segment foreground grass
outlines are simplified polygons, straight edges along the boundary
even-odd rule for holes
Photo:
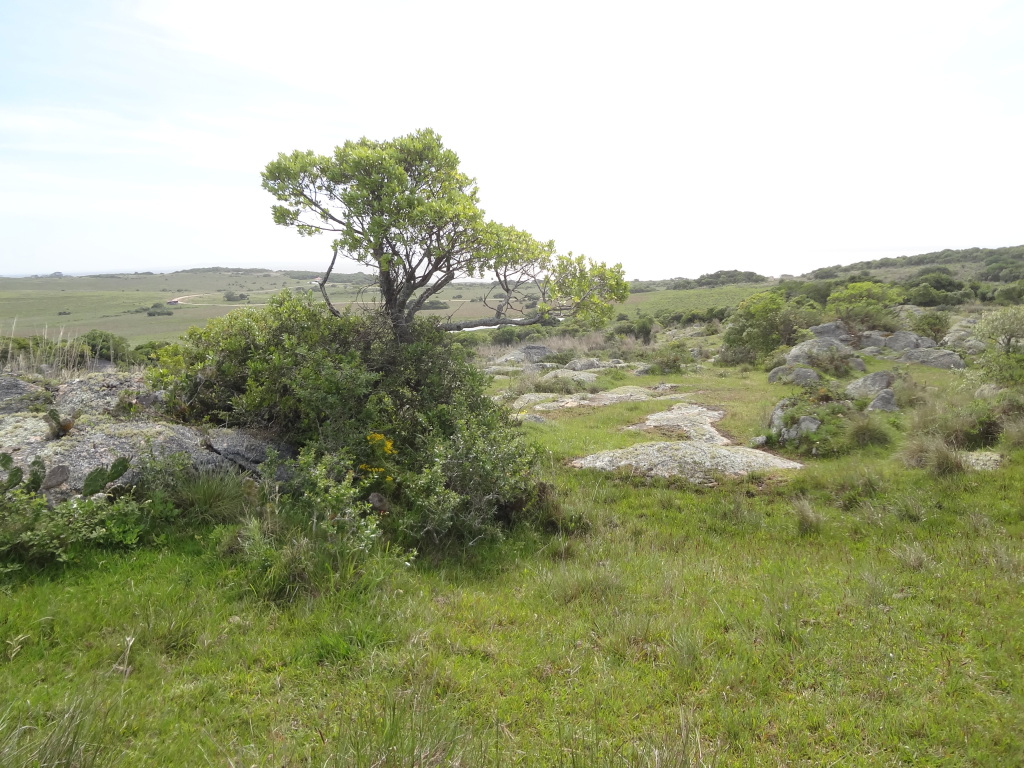
[[[92,558],[9,585],[3,599],[1,676],[9,703],[5,726],[55,727],[69,710],[84,710],[106,765],[120,758],[130,765],[318,765],[397,748],[400,734],[410,749],[456,749],[472,764],[553,764],[576,744],[611,751],[679,748],[681,714],[695,743],[721,764],[1008,765],[1024,760],[1024,730],[1021,523],[1020,463],[983,480],[973,475],[933,483],[879,463],[859,469],[834,465],[802,477],[799,484],[821,519],[803,535],[786,487],[741,482],[712,491],[636,485],[603,475],[549,470],[562,485],[566,511],[590,514],[595,526],[587,535],[549,538],[521,532],[496,549],[469,553],[462,564],[421,562],[352,594],[333,594],[296,605],[276,606],[251,599],[206,538],[167,541],[162,548]],[[392,734],[380,729],[390,718],[405,723]]]
[[[586,519],[590,527],[555,535],[517,529],[504,541],[442,560],[424,556],[407,567],[388,559],[372,562],[350,590],[277,606],[255,598],[231,563],[217,554],[221,534],[213,528],[132,553],[100,552],[59,568],[9,577],[0,597],[0,679],[7,704],[0,712],[0,764],[34,765],[32,755],[72,755],[68,765],[398,765],[1012,765],[1024,763],[1024,605],[1020,599],[1024,578],[1024,455],[1018,453],[999,471],[937,478],[904,468],[882,449],[815,464],[787,480],[755,476],[710,488],[567,469],[564,460],[583,452],[634,442],[637,434],[617,431],[670,402],[573,409],[528,429],[549,453],[541,473],[558,488],[564,519]],[[722,376],[712,371],[676,380],[699,401],[728,408],[730,434],[745,440],[757,430],[764,374]]]

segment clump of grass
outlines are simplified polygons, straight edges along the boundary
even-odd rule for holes
[[[941,477],[960,474],[966,471],[967,467],[961,455],[944,440],[938,437],[927,435],[922,435],[910,439],[905,446],[902,453],[903,461],[908,467],[925,469],[937,477]]]
[[[847,421],[845,437],[851,449],[888,445],[891,441],[890,434],[879,418],[869,414],[852,414]]]
[[[1001,445],[1007,450],[1012,450],[1024,448],[1024,417],[1015,417],[1005,421],[1003,425],[1003,430],[1001,438]]]
[[[890,553],[906,568],[913,571],[921,571],[932,564],[932,560],[919,542],[913,542],[890,550]]]
[[[796,521],[798,535],[804,537],[820,534],[823,524],[823,516],[815,510],[810,500],[803,498],[799,498],[794,501],[792,507]]]
[[[48,766],[72,768],[91,768],[95,766],[116,766],[124,763],[118,755],[98,744],[94,734],[95,726],[90,708],[78,701],[40,727],[22,722],[15,722],[10,709],[0,714],[0,765],[11,768],[35,768],[41,766]]]

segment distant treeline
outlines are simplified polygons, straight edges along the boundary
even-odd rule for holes
[[[745,283],[760,283],[768,281],[767,277],[751,271],[727,270],[722,270],[712,273],[704,274],[695,279],[676,278],[669,282],[667,289],[672,290],[687,290]]]
[[[1024,279],[1024,245],[991,249],[985,248],[974,248],[958,250],[947,249],[942,251],[911,256],[889,257],[842,266],[820,268],[808,273],[808,277],[816,279],[830,279],[838,277],[844,273],[859,272],[870,269],[934,265],[976,265],[980,267],[974,277],[981,281],[1010,283]]]

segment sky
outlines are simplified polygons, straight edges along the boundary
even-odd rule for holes
[[[779,0],[464,2],[452,0],[293,0],[289,4],[211,0],[0,0],[0,274],[92,273],[225,266],[324,269],[330,257],[329,237],[305,238],[273,223],[259,172],[280,153],[300,149],[326,154],[348,139],[385,140],[430,126],[478,183],[486,216],[598,261],[623,264],[628,279],[694,277],[721,269],[753,270],[766,275],[799,274],[821,266],[946,249],[1024,245],[1024,1],[864,0],[855,3]]]

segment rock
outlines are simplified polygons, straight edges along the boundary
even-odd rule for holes
[[[873,397],[883,390],[891,388],[896,378],[895,374],[891,371],[880,371],[868,375],[849,383],[844,390],[849,398],[858,399]]]
[[[584,371],[574,371],[570,369],[558,369],[550,372],[541,377],[540,381],[547,381],[562,378],[568,378],[581,383],[594,383],[597,379],[597,375]]]
[[[970,469],[978,471],[994,470],[999,468],[1003,462],[1003,458],[999,453],[988,451],[974,451],[972,452],[958,452],[958,456],[962,459],[963,463]]]
[[[719,433],[712,425],[725,416],[724,412],[710,409],[700,405],[689,403],[680,403],[665,411],[649,415],[643,424],[627,427],[632,430],[654,429],[665,430],[677,430],[683,433],[689,440],[720,445],[727,445],[731,442]]]
[[[73,414],[111,414],[122,408],[133,405],[138,394],[148,390],[143,374],[139,373],[91,373],[60,386],[54,399],[54,406],[61,416],[69,416]]]
[[[507,366],[490,366],[483,369],[482,372],[487,375],[504,375],[506,376],[513,373],[519,373],[523,371],[523,369],[519,367]]]
[[[818,339],[826,338],[835,340],[845,345],[852,345],[855,341],[855,337],[843,321],[839,320],[811,327],[807,330]]]
[[[572,360],[564,366],[565,369],[573,371],[583,371],[597,369],[603,367],[602,362],[596,358],[580,358]]]
[[[768,441],[767,436],[763,435],[758,435],[751,439],[748,447],[755,448],[760,448],[766,445]]]
[[[895,394],[891,387],[880,391],[873,399],[866,409],[869,411],[878,411],[893,412],[899,410],[896,403]]]
[[[875,330],[870,330],[860,334],[859,343],[862,349],[870,347],[876,347],[881,348],[885,347],[885,341],[888,334]]]
[[[59,464],[48,468],[40,487],[44,491],[51,490],[62,485],[70,479],[70,470],[68,466],[64,464]]]
[[[849,346],[833,338],[826,337],[812,339],[796,345],[786,356],[786,360],[789,365],[813,365],[813,359],[817,356],[827,354],[840,354],[844,357],[854,357],[854,350]]]
[[[524,422],[539,423],[546,423],[547,419],[544,418],[538,414],[526,414],[521,417],[520,421]]]
[[[776,434],[780,434],[784,426],[784,412],[795,404],[794,400],[788,398],[779,401],[773,409],[769,419],[769,429]]]
[[[795,427],[799,436],[810,434],[816,431],[821,426],[822,422],[818,419],[812,416],[807,415],[800,417]]]
[[[862,372],[866,371],[866,365],[863,360],[858,357],[852,357],[847,359],[847,363],[851,369],[857,371]]]
[[[294,450],[288,445],[237,429],[227,428],[210,429],[208,436],[209,440],[208,446],[217,454],[238,467],[251,472],[258,472],[259,468],[267,459],[271,450],[282,459],[294,458]]]
[[[2,374],[0,378],[0,414],[16,413],[27,410],[31,405],[45,405],[50,403],[49,393],[41,386],[23,381],[12,375]]]
[[[560,367],[553,363],[528,363],[523,366],[522,370],[525,372],[534,372],[558,369]]]
[[[633,373],[636,375],[647,375],[652,371],[654,366],[651,364],[644,363],[639,365],[634,369]]]
[[[906,331],[897,331],[886,338],[884,346],[895,351],[905,351],[915,349],[923,349],[937,347],[936,342],[931,339]]]
[[[801,386],[811,384],[820,381],[820,377],[818,373],[811,368],[801,366],[787,365],[774,368],[768,375],[768,383],[777,383],[796,384]]]
[[[701,442],[675,442],[645,443],[622,449],[601,452],[572,462],[572,466],[579,468],[590,468],[608,471],[628,468],[641,475],[668,477],[678,476],[699,484],[712,484],[716,476],[741,476],[753,471],[764,471],[802,468],[801,464],[760,451],[740,446],[724,446]]]
[[[556,399],[558,396],[552,393],[526,393],[517,398],[510,406],[511,410],[516,411],[520,411],[540,403]]]
[[[961,357],[952,351],[938,348],[930,348],[926,349],[913,349],[907,351],[898,359],[902,362],[915,363],[943,369],[962,369],[966,367]]]
[[[531,363],[537,363],[555,352],[548,347],[541,345],[525,345],[520,351],[522,360]]]

